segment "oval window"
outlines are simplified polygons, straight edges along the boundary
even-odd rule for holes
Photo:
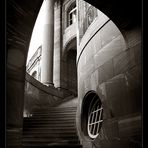
[[[81,114],[81,127],[83,132],[85,136],[91,138],[91,139],[95,139],[97,137],[102,126],[103,118],[103,110],[102,103],[99,97],[96,92],[92,91],[89,91],[85,96],[83,100]]]
[[[89,137],[94,138],[96,138],[98,135],[100,129],[102,125],[103,119],[103,111],[102,104],[98,96],[99,95],[95,95],[92,100],[90,104],[88,115],[88,118],[87,129]]]

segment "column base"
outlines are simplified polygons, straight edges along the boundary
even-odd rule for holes
[[[54,87],[54,83],[44,83],[44,85],[46,85],[48,87]]]

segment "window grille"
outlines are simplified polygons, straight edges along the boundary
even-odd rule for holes
[[[99,96],[94,96],[90,105],[89,111],[88,114],[88,125],[87,123],[88,127],[87,126],[88,130],[88,134],[91,138],[95,138],[97,137],[103,121],[103,110],[101,102],[98,97]]]

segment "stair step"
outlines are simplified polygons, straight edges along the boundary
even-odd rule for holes
[[[75,137],[55,137],[57,138],[53,137],[55,138],[47,137],[24,137],[23,142],[24,143],[52,143],[56,142],[60,143],[61,140],[65,140],[71,142],[75,141],[74,142],[74,143],[77,142],[78,144],[79,139]]]
[[[24,121],[27,120],[38,118],[42,118],[40,119],[46,118],[50,118],[48,119],[52,118],[54,119],[58,118],[62,119],[67,118],[65,119],[74,118],[77,116],[75,114],[67,115],[56,115],[58,114],[50,115],[51,114],[47,115],[43,114],[45,115],[35,115],[31,117],[27,118],[24,118]]]
[[[23,148],[29,148],[34,147],[41,148],[45,147],[58,148],[79,148],[81,147],[77,133],[76,126],[76,112],[77,108],[75,107],[62,108],[62,107],[51,107],[47,109],[38,110],[34,111],[31,117],[28,117],[24,118],[23,131]]]
[[[43,130],[45,131],[25,131],[23,134],[23,135],[28,134],[36,134],[41,135],[42,134],[51,135],[51,134],[58,135],[56,134],[63,135],[77,135],[76,131],[64,131],[66,132],[62,131],[55,131],[57,130],[53,131],[49,131]],[[29,136],[30,136],[31,135],[29,135]],[[52,136],[53,136],[54,135],[52,135]]]
[[[49,140],[53,139],[54,141],[55,137],[57,139],[70,139],[70,137],[73,141],[73,139],[77,139],[78,141],[78,138],[76,134],[75,135],[69,134],[70,135],[66,134],[55,134],[53,133],[54,136],[50,135],[52,134],[46,134],[48,135],[44,134],[45,135],[42,134],[38,135],[40,134],[35,134],[23,135],[23,138],[30,139],[30,140],[34,138],[37,139],[42,139],[40,138],[45,139],[49,139],[47,140],[51,139]]]
[[[35,117],[25,119],[24,122],[34,120],[38,120],[36,121],[40,120],[44,120],[47,121],[45,120],[52,121],[62,121],[71,120],[75,120],[75,118],[71,116],[66,118],[62,117],[56,118],[58,117],[54,118],[48,116],[44,117],[43,116],[39,117],[37,117],[33,116]]]
[[[45,122],[43,123],[49,122],[54,123],[52,122],[59,123],[71,122],[75,122],[76,121],[75,117],[74,119],[70,118],[64,119],[60,118],[62,119],[58,118],[60,119],[56,118],[51,119],[53,118],[41,118],[43,119],[39,118],[40,119],[34,118],[36,119],[32,119],[24,120],[24,123],[37,122],[35,123],[41,122]]]
[[[32,113],[32,117],[35,116],[40,116],[38,115],[45,116],[43,115],[52,116],[58,115],[59,116],[65,116],[63,115],[67,116],[74,115],[72,116],[76,115],[76,112],[64,113],[56,113],[50,112],[52,113],[48,112],[42,112],[38,113]],[[26,118],[27,118],[27,117],[26,116]],[[29,117],[28,116],[28,118],[29,118]]]
[[[52,112],[56,113],[59,112],[63,113],[71,111],[69,112],[76,112],[77,108],[55,108],[57,109],[53,108],[49,108],[51,109],[45,109],[33,111],[33,113],[37,113],[48,112]]]
[[[29,129],[42,129],[40,130],[44,129],[48,129],[46,130],[50,129],[55,130],[55,129],[60,130],[65,130],[76,129],[76,127],[72,125],[70,126],[71,125],[65,126],[55,126],[49,127],[49,125],[29,125],[29,127],[25,125],[24,126],[23,128],[24,130]]]
[[[82,148],[82,146],[78,144],[76,145],[70,145],[72,144],[68,145],[64,144],[66,145],[45,145],[41,144],[43,145],[23,145],[23,148],[47,148],[45,147],[52,148]]]
[[[30,138],[23,138],[23,143],[58,143],[56,142],[61,143],[75,143],[79,144],[78,138],[69,137],[64,139],[62,138],[50,138],[50,140],[47,136],[47,138],[39,138],[41,137],[36,138],[38,137],[32,138],[28,137]]]
[[[23,121],[27,123],[28,122],[53,122],[51,123],[55,122],[59,123],[57,122],[60,121],[60,124],[62,120],[62,123],[65,122],[63,123],[68,122],[73,122],[77,119],[70,119],[72,118],[68,119],[62,119],[64,120],[60,119],[58,120],[58,118],[56,119],[48,118],[50,119],[46,118],[40,119],[34,118],[36,119],[30,119]]]
[[[35,128],[43,128],[46,127],[44,128],[49,127],[49,124],[46,124],[42,125],[38,124],[36,125],[24,125],[23,129],[24,127],[25,131],[26,129]],[[60,128],[67,129],[67,128],[71,129],[75,127],[76,129],[75,125],[71,125],[73,124],[67,126],[67,125],[60,126],[62,125],[54,126],[53,126],[49,128],[56,129],[62,129]]]
[[[73,130],[66,130],[52,129],[54,130],[50,129],[41,129],[43,130],[39,129],[30,129],[32,130],[28,129],[28,131],[26,128],[26,130],[22,132],[26,133],[30,132],[29,133],[31,132],[32,133],[41,133],[39,134],[44,133],[61,133],[65,134],[70,133],[76,133],[76,130],[71,129]]]
[[[70,120],[71,119],[76,120],[76,115],[73,115],[69,116],[71,115],[58,116],[59,115],[55,116],[43,115],[39,115],[41,116],[35,116],[28,118],[26,118],[22,121],[34,120],[35,119],[39,120],[40,118],[40,120],[44,119],[55,120],[63,120],[61,119],[66,120]]]
[[[53,148],[81,148],[83,147],[79,144],[75,143],[69,143],[71,144],[67,143],[66,144],[64,143],[59,143],[61,144],[57,143],[47,143],[45,144],[23,144],[23,148],[37,148],[35,147],[40,148],[46,148],[44,147]]]
[[[78,111],[76,110],[72,109],[74,110],[44,110],[38,111],[40,110],[31,112],[35,114],[38,113],[62,113],[60,114],[67,113],[76,113]]]
[[[76,110],[68,110],[62,111],[64,110],[59,111],[55,110],[56,111],[45,110],[43,111],[38,111],[32,112],[32,114],[45,113],[50,113],[48,114],[52,113],[56,113],[59,114],[57,113],[61,114],[70,113],[68,114],[76,113]]]
[[[70,145],[72,144],[68,145],[65,144],[61,145],[50,145],[46,144],[48,145],[44,144],[46,145],[23,145],[23,148],[47,148],[45,147],[52,148],[82,148],[82,146],[78,144],[76,144],[74,145],[75,144]]]
[[[75,122],[71,122],[67,123],[69,122],[65,123],[67,122],[60,123],[56,123],[46,122],[47,123],[41,122],[29,122],[31,123],[26,123],[25,127],[29,127],[28,128],[33,126],[37,126],[42,127],[46,125],[50,126],[51,127],[60,127],[71,126],[69,127],[74,126],[75,128],[75,125],[76,127]]]
[[[40,130],[36,129],[38,130],[29,130],[23,131],[23,134],[28,134],[32,133],[33,135],[33,133],[37,134],[35,133],[40,134],[53,134],[51,133],[58,134],[75,134],[78,132],[75,130],[56,130],[58,129],[53,130],[49,130],[43,129],[45,130]]]
[[[37,126],[34,127],[34,126],[30,128],[31,127],[25,127],[22,129],[26,130],[30,130],[28,129],[32,130],[30,129],[37,130],[46,130],[44,129],[49,130],[61,130],[65,131],[72,130],[76,130],[76,127],[72,126],[68,126],[70,125],[66,126],[62,127],[64,126],[59,127],[61,126],[55,126],[49,127],[48,125],[46,126],[39,126],[35,127]]]
[[[25,127],[26,126],[27,127],[38,126],[36,125],[43,127],[45,125],[47,125],[51,127],[62,127],[65,126],[63,127],[67,126],[71,126],[69,127],[74,126],[75,126],[75,123],[74,122],[64,123],[59,124],[61,123],[49,123],[51,122],[47,123],[37,122],[32,123],[30,122],[31,123],[26,123]]]
[[[36,140],[38,143],[38,140],[42,140],[41,141],[43,140],[51,142],[52,141],[56,141],[56,142],[60,140],[61,139],[67,139],[74,140],[78,140],[78,139],[77,135],[69,135],[71,136],[67,135],[61,135],[63,136],[59,135],[52,136],[50,135],[46,135],[40,136],[34,135],[31,135],[27,136],[23,136],[25,141],[26,138],[27,142],[29,139],[31,141]]]
[[[39,132],[24,132],[23,135],[23,137],[29,137],[33,136],[40,137],[51,137],[49,136],[53,137],[57,137],[55,136],[60,137],[58,136],[65,137],[63,136],[67,137],[65,136],[70,136],[74,137],[78,135],[77,134],[76,132],[68,132],[70,133],[66,132],[68,133],[60,132],[52,132],[46,133],[48,132],[41,132],[43,133]]]
[[[62,118],[64,117],[59,118],[55,117],[57,118],[49,118],[51,117],[47,118],[48,117],[44,118],[31,118],[23,121],[24,123],[31,122],[40,122],[41,121],[48,122],[46,121],[50,122],[48,121],[53,122],[61,122],[59,123],[64,122],[65,122],[68,121],[66,122],[73,121],[73,122],[77,120],[76,119],[75,117],[71,118],[73,117],[67,118]]]
[[[39,111],[46,110],[70,110],[75,109],[76,111],[77,107],[74,106],[72,107],[73,106],[69,107],[64,108],[66,107],[55,106],[53,107],[47,107],[49,108],[45,107],[47,108],[37,109],[35,111],[41,110]]]
[[[62,132],[58,131],[53,132],[55,131],[41,131],[43,132],[39,131],[25,131],[24,133],[23,131],[23,136],[27,136],[28,134],[28,136],[33,135],[38,135],[36,136],[40,135],[38,136],[43,135],[41,136],[45,135],[49,135],[48,136],[52,135],[54,137],[53,135],[70,135],[75,136],[76,135],[77,137],[77,132],[75,131],[67,131],[69,132],[60,131]]]

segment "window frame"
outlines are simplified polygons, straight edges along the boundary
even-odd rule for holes
[[[96,92],[97,91],[91,90],[89,91],[85,94],[82,102],[81,113],[81,119],[80,124],[81,122],[81,128],[82,134],[84,139],[91,140],[89,139],[93,140],[98,136],[101,131],[102,126],[103,122],[103,113],[104,115],[103,111],[104,112],[103,108],[103,104],[100,97]],[[100,119],[102,120],[101,123],[99,127],[99,129],[96,134],[92,136],[92,133],[91,135],[88,128],[89,118],[90,112],[92,108],[92,106],[95,102],[95,100],[99,100],[99,104],[100,104],[99,106],[102,110],[101,117]]]
[[[67,13],[67,27],[68,27],[75,23],[76,21],[77,20],[73,21],[73,15],[77,16],[75,15],[77,15],[77,9],[76,2],[73,2],[69,7]],[[71,16],[70,17],[70,15],[71,15]]]

